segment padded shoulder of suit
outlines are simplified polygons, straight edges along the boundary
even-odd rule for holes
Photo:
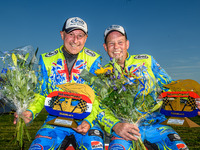
[[[54,49],[56,50],[46,53],[42,54],[43,57],[51,57],[57,54],[58,54],[59,49]]]
[[[136,55],[132,55],[133,59],[138,59],[139,60],[143,59],[147,59],[151,58],[151,55],[145,54],[140,54]]]
[[[84,48],[83,50],[85,54],[90,56],[93,57],[99,57],[101,55],[85,47]]]

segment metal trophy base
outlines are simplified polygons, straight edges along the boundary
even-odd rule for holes
[[[73,128],[77,128],[77,124],[74,119],[61,117],[58,117],[54,119],[47,122],[49,124],[59,126],[68,127]]]
[[[188,127],[192,128],[193,127],[200,127],[200,126],[191,120],[186,117],[171,117],[169,118],[160,124],[167,125],[172,125],[177,126]]]

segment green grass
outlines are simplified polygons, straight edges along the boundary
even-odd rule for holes
[[[15,126],[13,124],[13,114],[5,114],[0,116],[0,150],[19,150],[19,147],[10,143],[11,140],[15,130]],[[200,150],[200,127],[196,128],[192,128],[182,127],[173,126],[174,129],[178,132],[182,139],[186,143],[190,150]],[[34,138],[36,133],[42,125],[46,117],[47,113],[45,110],[42,110],[42,111],[38,116],[28,127],[29,132],[31,136],[31,141],[28,141],[26,137],[25,136],[24,142],[25,144],[24,149],[27,150],[29,147],[31,143],[31,142]],[[189,119],[200,125],[200,117],[194,117]]]
[[[13,120],[14,118],[12,113],[8,114],[5,114],[0,116],[0,150],[19,150],[20,148],[15,145],[12,143],[11,143],[15,130],[15,125],[13,124]],[[29,133],[31,137],[31,141],[28,141],[28,140],[25,134],[24,143],[25,143],[24,148],[26,150],[28,149],[35,136],[36,133],[40,128],[44,122],[46,118],[47,114],[46,110],[44,109],[38,116],[31,124],[27,126]]]
[[[172,127],[174,128],[176,132],[178,132],[183,141],[185,142],[190,150],[200,150],[200,127],[190,128],[186,127],[182,127],[174,126]],[[200,125],[200,116],[195,116],[197,117],[188,118],[197,124]]]

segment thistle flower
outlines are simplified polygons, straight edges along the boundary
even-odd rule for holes
[[[111,72],[111,70],[108,70],[105,74],[105,75],[109,75]]]
[[[117,79],[120,79],[121,77],[121,75],[119,75],[118,74]]]
[[[117,88],[116,85],[115,87],[114,85],[113,88],[116,92]]]
[[[122,88],[125,92],[126,90],[126,88],[123,84]]]

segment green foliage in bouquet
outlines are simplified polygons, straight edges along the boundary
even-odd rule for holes
[[[142,119],[144,121],[147,116],[161,107],[162,101],[158,103],[155,99],[156,91],[148,85],[148,80],[144,74],[145,68],[138,68],[137,73],[131,73],[123,71],[119,65],[115,61],[115,59],[111,59],[110,64],[103,68],[98,69],[95,72],[97,76],[91,74],[85,70],[81,73],[81,77],[86,80],[89,84],[93,84],[100,98],[100,101],[103,107],[111,110],[115,116],[124,122],[134,123],[138,125]],[[139,137],[139,143],[133,141],[133,144],[136,149],[146,149],[143,143]],[[155,88],[157,83],[154,83]]]
[[[25,47],[13,50],[10,52],[6,52],[2,58],[4,65],[4,67],[0,70],[2,70],[1,77],[2,82],[1,83],[1,90],[0,88],[1,99],[17,113],[19,117],[17,121],[16,127],[16,131],[14,136],[15,142],[22,150],[23,146],[23,139],[25,133],[30,141],[30,137],[26,128],[26,125],[23,119],[23,117],[22,112],[23,112],[27,109],[31,102],[33,102],[37,88],[38,79],[36,75],[36,70],[34,70],[34,65],[36,65],[36,55],[38,51],[38,49],[36,49],[35,53],[33,48],[29,46],[28,46],[26,47]],[[30,53],[34,53],[32,57],[31,58]]]

